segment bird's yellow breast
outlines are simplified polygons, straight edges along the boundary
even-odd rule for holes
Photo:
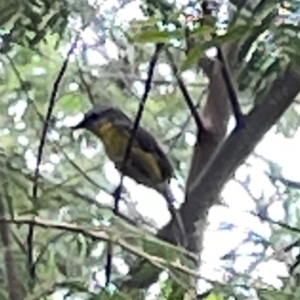
[[[103,143],[106,152],[110,159],[114,161],[118,161],[124,157],[126,147],[128,138],[124,132],[110,123],[107,123],[99,128],[97,135],[100,137]]]
[[[107,155],[113,162],[118,163],[123,161],[125,153],[130,136],[129,132],[125,130],[119,128],[110,123],[107,123],[99,128],[98,132],[94,133],[102,140]],[[148,175],[145,177],[149,177],[150,181],[158,182],[162,181],[162,173],[155,153],[144,152],[144,149],[140,148],[138,144],[135,142],[131,149],[131,153],[129,161],[126,163],[129,165],[133,163],[137,165],[130,167],[136,168],[142,165],[145,170],[147,170]],[[134,178],[139,182],[138,178]]]

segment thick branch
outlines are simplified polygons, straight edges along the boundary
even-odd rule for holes
[[[9,300],[17,300],[25,298],[25,291],[24,287],[21,283],[21,281],[17,274],[18,274],[16,264],[16,260],[11,245],[9,224],[5,223],[0,225],[0,237],[3,248],[2,248],[4,255],[4,263],[7,281],[7,289],[9,296]],[[5,214],[5,208],[2,199],[0,199],[0,217],[3,217]]]
[[[191,184],[187,194],[186,201],[182,206],[180,211],[190,243],[188,251],[198,252],[201,250],[203,230],[205,229],[206,217],[210,207],[217,201],[218,197],[224,186],[236,170],[250,154],[266,132],[275,124],[280,117],[291,104],[300,90],[300,78],[289,66],[283,74],[274,81],[264,101],[253,109],[245,118],[246,126],[242,129],[232,132],[228,138],[222,145],[206,167]],[[142,263],[137,268],[133,268],[131,273],[133,276],[131,280],[124,284],[126,286],[133,286],[137,288],[146,288],[157,279],[159,271],[148,272],[148,277],[138,278],[134,276],[136,270],[141,269]],[[174,220],[171,220],[158,234],[159,237],[169,242],[174,243],[175,239],[172,229]]]
[[[201,117],[205,130],[198,135],[198,139],[194,148],[190,171],[186,187],[187,194],[189,190],[189,187],[199,174],[199,170],[203,169],[219,145],[223,140],[226,134],[227,125],[229,117],[229,104],[227,90],[225,86],[218,61],[209,60],[211,64],[205,71],[210,80],[209,87],[209,94],[203,113]],[[133,277],[124,283],[123,287],[145,288],[155,281],[159,273],[159,269],[149,272],[149,277],[143,276],[142,278],[133,275]],[[159,237],[171,243],[175,243],[174,236],[174,225],[172,220],[170,223],[159,232],[158,237]],[[145,263],[137,262],[137,265],[133,267],[130,273],[133,274],[139,274],[139,270],[142,268],[148,268]],[[198,217],[203,223],[202,227],[204,228],[206,223],[206,212],[203,212],[204,214]],[[197,251],[200,246],[196,250],[194,246],[188,248],[193,250],[198,253],[200,251]],[[187,220],[183,220],[184,225]],[[191,232],[187,232],[188,237]],[[191,244],[190,239],[188,244]]]
[[[300,78],[289,66],[286,70],[273,84],[265,100],[261,104],[256,106],[246,117],[246,125],[244,129],[235,131],[230,135],[219,151],[209,165],[207,171],[203,176],[199,176],[190,188],[190,194],[185,205],[189,206],[189,198],[196,194],[207,195],[207,190],[209,190],[209,194],[218,194],[226,182],[232,175],[239,165],[244,161],[264,135],[277,121],[285,111],[289,107],[300,90]]]
[[[274,82],[265,101],[253,109],[245,119],[246,124],[245,128],[232,132],[208,166],[205,173],[202,172],[190,187],[189,193],[185,202],[182,207],[182,217],[185,222],[186,231],[194,235],[196,230],[196,224],[203,212],[208,210],[217,199],[225,184],[231,177],[235,171],[243,162],[253,150],[263,136],[276,122],[293,101],[300,89],[300,79],[289,66],[284,73]],[[198,250],[195,244],[190,250]]]
[[[226,134],[229,115],[229,105],[227,89],[223,79],[220,62],[214,60],[214,64],[210,71],[209,92],[207,102],[203,112],[202,119],[204,126],[207,130],[201,135],[201,139],[198,139],[194,148],[190,171],[186,186],[186,190],[188,191],[190,186],[199,173],[199,170],[203,170],[205,166],[218,146],[222,141]],[[228,47],[222,47],[226,53],[229,49],[229,44]]]

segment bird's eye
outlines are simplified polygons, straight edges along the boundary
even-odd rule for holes
[[[96,120],[98,117],[98,115],[94,112],[91,113],[86,116],[86,119],[88,119],[92,121]]]

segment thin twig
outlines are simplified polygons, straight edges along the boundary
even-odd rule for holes
[[[170,138],[166,141],[163,143],[169,144],[169,152],[174,148],[180,138],[185,132],[191,120],[192,116],[193,115],[189,114],[187,119],[179,126],[180,130],[180,132],[172,137],[173,138]],[[198,108],[199,110],[201,100],[203,95],[207,92],[206,88],[201,94],[198,101],[195,106],[196,111]]]
[[[241,128],[245,125],[243,115],[237,94],[237,93],[233,85],[232,78],[232,77],[229,71],[229,67],[226,61],[226,59],[220,46],[217,46],[217,57],[221,64],[221,70],[225,84],[227,88],[228,94],[231,104],[234,116],[236,120],[236,128]]]
[[[300,228],[288,225],[288,224],[278,221],[273,220],[270,218],[266,216],[261,216],[260,214],[253,212],[251,212],[251,214],[259,218],[263,221],[266,221],[274,225],[277,225],[283,228],[293,232],[300,233]]]
[[[175,262],[168,261],[162,258],[157,257],[153,255],[148,254],[138,247],[134,246],[123,239],[119,236],[124,235],[126,239],[126,237],[132,236],[132,234],[122,233],[118,231],[109,229],[108,227],[103,226],[99,226],[92,228],[85,228],[72,223],[54,221],[50,220],[43,219],[34,215],[29,215],[25,216],[20,216],[12,218],[8,216],[9,217],[0,217],[0,223],[7,223],[23,225],[31,225],[38,226],[45,229],[53,229],[76,233],[79,233],[85,236],[93,239],[116,243],[117,244],[124,249],[132,253],[133,254],[143,258],[152,263],[159,265],[162,269],[169,268],[173,268],[186,274],[194,277],[199,278],[198,272],[191,269],[179,263]]]
[[[38,149],[36,166],[34,174],[34,179],[32,191],[32,199],[34,210],[37,203],[38,191],[38,182],[40,170],[40,167],[42,159],[44,147],[45,146],[47,133],[49,126],[50,121],[54,107],[60,83],[61,82],[68,65],[69,59],[71,55],[75,49],[80,36],[79,34],[78,34],[71,46],[68,52],[63,64],[53,85],[52,93],[51,94],[47,111],[42,131],[40,142]],[[34,229],[34,225],[30,224],[27,238],[28,256],[28,264],[29,272],[31,280],[31,289],[34,285],[35,279],[35,267],[33,255],[33,247]]]
[[[99,169],[99,166],[94,166],[96,167],[93,167],[85,169],[81,169],[73,175],[71,176],[69,176],[65,179],[53,184],[53,186],[44,189],[43,194],[47,194],[47,193],[57,189],[57,188],[61,188],[65,186],[72,187],[70,186],[74,186],[68,182],[73,180],[78,179],[83,175],[81,174],[88,174],[93,171],[95,171]],[[106,193],[111,194],[104,186],[101,186],[101,190],[104,190]],[[76,164],[70,159],[76,166],[78,165]],[[93,184],[92,182],[89,183]],[[90,175],[89,178],[90,180]],[[88,178],[87,180],[89,181]]]
[[[171,53],[167,48],[166,51],[166,55],[170,63],[171,68],[176,79],[179,87],[184,98],[190,111],[192,116],[194,119],[198,129],[198,131],[200,134],[205,131],[205,128],[200,117],[199,113],[196,108],[190,95],[179,73],[178,69]]]
[[[75,196],[75,197],[79,197],[85,202],[90,205],[94,205],[100,210],[108,210],[112,213],[113,209],[110,205],[106,205],[101,203],[97,201],[92,198],[80,193],[79,192],[75,190],[67,189],[66,191]],[[138,225],[140,225],[138,221],[134,220],[131,219],[131,218],[120,212],[119,212],[115,215],[121,219],[132,225],[136,227],[141,227]],[[147,226],[151,227],[151,224],[148,224],[143,218],[143,224]],[[139,219],[142,219],[142,216],[139,216]],[[112,195],[113,194],[106,192],[110,195]]]
[[[148,68],[147,79],[145,83],[144,93],[140,102],[138,111],[136,115],[131,133],[125,152],[124,158],[121,169],[121,175],[120,182],[115,194],[114,208],[114,212],[117,214],[119,210],[119,202],[123,185],[124,178],[124,174],[122,171],[125,167],[130,155],[131,150],[139,124],[141,120],[142,116],[149,93],[151,89],[151,85],[155,67],[158,60],[159,55],[163,47],[163,44],[157,44],[153,55]],[[111,273],[112,265],[112,244],[109,242],[107,250],[107,261],[105,269],[106,281],[107,286],[110,282]]]
[[[94,180],[83,170],[70,158],[69,157],[65,151],[62,146],[58,145],[60,144],[56,142],[54,144],[59,150],[70,165],[90,183],[96,187],[100,190],[103,190],[104,188],[104,187],[100,185]]]

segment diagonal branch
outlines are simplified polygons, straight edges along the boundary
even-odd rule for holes
[[[271,128],[290,105],[300,89],[300,78],[289,66],[283,74],[274,81],[267,96],[266,95],[265,101],[255,107],[245,118],[245,122],[246,126],[242,129],[234,131],[231,134],[207,166],[205,171],[201,173],[191,186],[185,202],[182,207],[182,216],[185,221],[187,231],[194,235],[197,231],[197,223],[205,211],[207,213],[209,208],[217,202],[219,195],[227,181],[230,179],[235,171],[243,162],[253,150],[266,132]],[[195,243],[191,243],[189,251],[195,251],[199,250],[199,245],[195,237]]]
[[[191,165],[186,186],[186,191],[188,191],[190,186],[201,170],[203,170],[220,143],[224,140],[227,130],[227,126],[230,113],[230,108],[228,98],[228,92],[221,70],[222,66],[219,61],[214,61],[214,64],[210,71],[210,77],[208,89],[209,91],[207,101],[203,111],[202,118],[203,125],[206,129],[201,136],[201,140],[198,139],[194,147]],[[232,45],[224,45],[222,48],[224,55],[231,51]]]
[[[197,176],[200,174],[199,170],[203,170],[218,146],[223,140],[226,134],[228,120],[229,118],[229,104],[227,91],[221,71],[221,65],[218,61],[214,61],[214,63],[210,70],[210,79],[208,88],[209,92],[207,102],[204,108],[201,120],[205,129],[202,133],[200,140],[199,137],[194,147],[194,148],[189,175],[186,186],[186,194],[189,190],[189,187]],[[144,267],[144,262],[137,262],[137,264],[133,266],[130,272],[131,278],[123,283],[121,287],[146,288],[156,280],[159,273],[159,271],[154,269],[142,278],[134,275],[139,274],[139,270]],[[171,233],[174,221],[172,219],[158,234],[159,237],[171,243],[175,243],[173,233]],[[205,227],[207,212],[203,211],[203,215],[199,216],[199,220],[203,221],[203,227]],[[193,240],[191,235],[193,231],[189,230],[186,232],[187,238]],[[198,246],[195,252],[198,253],[197,249],[202,247]],[[187,221],[182,219],[184,225]],[[195,249],[189,246],[188,248]],[[182,214],[182,208],[180,213]]]
[[[235,171],[243,162],[253,150],[257,144],[268,130],[275,124],[285,111],[289,107],[300,90],[300,78],[289,65],[285,70],[273,83],[268,93],[263,101],[255,107],[250,112],[245,118],[245,122],[246,126],[242,129],[233,131],[227,139],[218,150],[202,172],[191,181],[186,196],[186,200],[181,207],[180,211],[185,226],[189,241],[189,245],[188,250],[197,253],[201,252],[203,236],[208,212],[212,205],[216,203],[219,195],[227,181],[231,178]],[[159,274],[157,271],[149,272],[142,280],[134,275],[146,262],[141,262],[130,271],[132,279],[122,284],[125,286],[133,286],[137,288],[146,288],[156,280]],[[172,233],[173,219],[158,233],[158,237],[175,244],[175,238]]]
[[[92,228],[85,228],[73,223],[61,222],[44,219],[33,215],[19,216],[12,218],[1,214],[0,219],[1,224],[0,228],[7,227],[8,224],[17,224],[21,225],[30,224],[46,229],[54,229],[66,232],[79,233],[87,237],[98,240],[115,243],[124,249],[135,255],[142,257],[157,267],[171,271],[172,268],[194,277],[200,278],[198,272],[190,269],[187,267],[175,261],[168,260],[146,253],[141,247],[135,246],[126,241],[126,237],[132,237],[132,233],[122,233],[116,230],[112,230],[104,226],[99,226]],[[185,252],[185,251],[178,248],[178,252]],[[21,299],[23,298],[12,298],[13,300]]]
[[[263,102],[252,109],[245,119],[246,126],[243,130],[233,131],[221,148],[207,167],[207,171],[203,176],[199,176],[190,188],[190,197],[200,192],[205,188],[211,187],[210,194],[218,194],[221,190],[226,182],[233,174],[239,165],[241,165],[267,131],[272,127],[291,104],[298,93],[300,89],[300,78],[292,69],[289,65],[283,74],[274,81],[270,89],[268,94]],[[205,193],[199,193],[204,196]],[[215,172],[218,174],[213,174]]]
[[[244,126],[243,117],[243,115],[237,94],[236,90],[233,83],[231,74],[226,59],[220,46],[217,46],[217,56],[222,66],[221,65],[221,70],[223,77],[225,83],[227,87],[227,90],[233,113],[234,116],[236,121],[236,127],[239,128],[243,126]]]
[[[151,90],[152,85],[152,81],[155,67],[159,58],[160,53],[164,45],[162,44],[157,44],[153,55],[149,63],[147,75],[147,79],[145,83],[144,93],[140,102],[139,108],[134,121],[132,130],[125,151],[123,162],[121,167],[121,171],[125,168],[130,155],[131,150],[142,116],[148,96]],[[111,273],[112,267],[112,244],[108,242],[107,253],[107,262],[105,267],[106,287],[110,282]],[[120,182],[118,187],[115,192],[114,203],[114,213],[117,215],[119,211],[119,201],[120,201],[124,178],[124,173],[122,172]]]
[[[68,52],[63,64],[53,85],[52,93],[51,94],[42,132],[38,149],[38,151],[35,171],[34,174],[34,181],[32,191],[32,198],[34,210],[36,205],[38,196],[38,183],[40,171],[40,167],[42,160],[43,153],[50,121],[54,107],[57,95],[59,88],[59,86],[67,68],[69,61],[69,59],[74,50],[75,49],[80,36],[80,34],[78,34],[71,46]],[[31,279],[31,284],[34,285],[35,277],[35,265],[33,255],[33,246],[34,230],[34,226],[30,223],[29,227],[27,239],[28,250],[28,264],[29,272]]]
[[[153,55],[151,60],[149,64],[147,78],[145,85],[144,92],[142,98],[140,102],[139,108],[134,121],[132,130],[128,143],[126,147],[124,158],[121,169],[124,169],[129,158],[131,150],[135,137],[138,128],[140,123],[146,102],[148,98],[148,96],[151,90],[152,83],[152,79],[154,74],[154,70],[158,60],[159,56],[160,53],[163,47],[163,44],[157,44]],[[118,191],[116,194],[115,201],[114,209],[117,213],[118,211],[118,206],[120,197],[120,193],[122,189],[124,174],[122,173]]]
[[[197,126],[197,129],[199,133],[199,139],[203,133],[204,133],[205,129],[202,122],[201,118],[200,118],[198,110],[196,109],[196,105],[194,104],[192,99],[179,73],[179,71],[177,67],[171,52],[167,49],[166,50],[166,55],[168,59],[171,66],[171,68],[176,79],[179,87],[186,103],[195,122]]]

